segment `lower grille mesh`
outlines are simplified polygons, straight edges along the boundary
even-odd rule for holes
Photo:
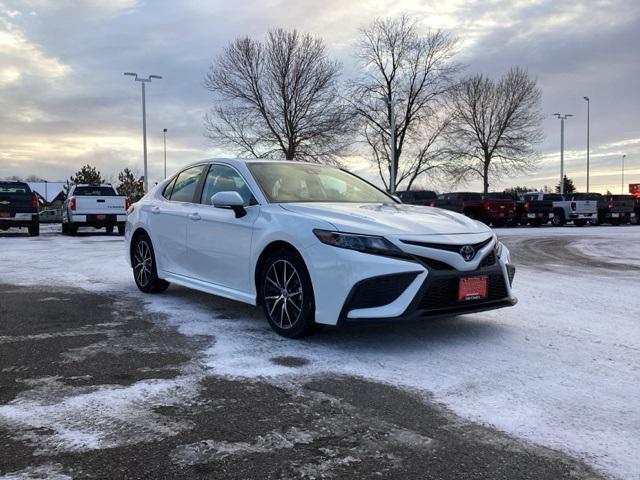
[[[486,299],[461,302],[457,300],[459,281],[460,277],[434,278],[428,286],[418,306],[419,310],[430,310],[446,308],[462,305],[469,305],[502,299],[508,297],[504,276],[500,273],[487,274],[488,280],[488,295]]]

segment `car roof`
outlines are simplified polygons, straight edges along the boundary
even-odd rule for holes
[[[234,166],[260,163],[287,164],[304,164],[318,166],[323,166],[337,168],[336,166],[304,161],[289,160],[271,159],[255,158],[251,159],[239,158],[233,158],[215,157],[213,158],[203,159],[189,163],[181,168],[177,171],[181,171],[192,166],[201,165],[201,164],[218,162],[222,163],[226,163]]]

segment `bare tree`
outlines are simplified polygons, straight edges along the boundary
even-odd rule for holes
[[[482,177],[484,192],[488,192],[490,176],[498,177],[528,170],[533,167],[538,156],[534,146],[542,140],[541,92],[535,79],[530,78],[527,71],[519,68],[513,68],[496,82],[482,75],[471,76],[461,81],[451,95],[451,124],[447,131],[447,139],[451,155],[456,160],[451,172],[457,181],[464,181],[474,177]]]
[[[372,153],[373,161],[387,190],[393,192],[404,181],[408,189],[419,176],[442,167],[443,158],[440,141],[448,120],[443,109],[442,101],[452,85],[452,79],[461,66],[452,62],[457,39],[439,30],[422,35],[416,24],[406,16],[395,18],[378,19],[361,31],[357,54],[362,71],[353,83],[349,102],[360,119],[364,138]],[[392,186],[390,179],[395,178]]]
[[[344,152],[349,140],[350,115],[338,91],[339,64],[329,59],[323,41],[307,34],[277,29],[269,32],[264,43],[247,38],[235,39],[214,63],[205,77],[205,87],[213,93],[216,105],[205,119],[206,136],[218,145],[256,157],[270,157],[330,162]]]

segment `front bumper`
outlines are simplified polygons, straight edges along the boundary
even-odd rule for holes
[[[477,263],[464,270],[454,268],[432,258],[418,257],[413,260],[402,259],[371,255],[324,245],[313,246],[303,252],[314,288],[317,324],[359,324],[392,321],[428,316],[442,316],[476,312],[516,305],[517,300],[510,289],[516,269],[510,264],[508,248],[504,247],[499,258],[495,255],[493,242],[478,254]],[[474,276],[488,276],[488,295],[486,299],[478,300],[457,301],[459,278]]]

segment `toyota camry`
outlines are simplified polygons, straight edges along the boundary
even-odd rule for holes
[[[194,163],[157,185],[140,201],[129,208],[126,227],[127,253],[137,288],[146,293],[161,293],[172,283],[262,307],[269,324],[278,334],[294,338],[304,336],[320,324],[341,325],[469,313],[515,305],[516,301],[511,288],[515,272],[507,250],[487,226],[457,213],[432,207],[406,205],[361,178],[339,168],[300,162],[228,159],[213,159]]]

